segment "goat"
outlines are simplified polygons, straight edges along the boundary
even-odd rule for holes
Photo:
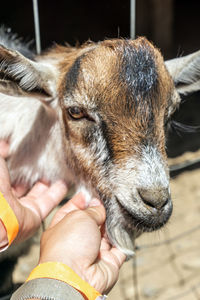
[[[28,58],[17,51],[13,41],[12,48],[7,48],[8,43],[1,39],[0,54],[0,138],[8,140],[10,145],[8,162],[12,183],[25,183],[30,186],[42,177],[51,182],[61,178],[70,183],[75,182],[78,188],[84,191],[88,201],[94,196],[98,196],[104,203],[107,215],[106,228],[110,241],[129,257],[133,255],[133,238],[144,232],[149,232],[161,228],[168,220],[172,212],[172,204],[169,185],[169,176],[165,148],[165,126],[181,100],[179,94],[187,93],[199,90],[199,69],[200,51],[188,56],[164,62],[160,51],[142,36],[135,40],[115,39],[94,43],[90,42],[79,47],[61,46],[57,45],[41,55]]]

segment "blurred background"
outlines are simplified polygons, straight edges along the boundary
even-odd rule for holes
[[[97,1],[87,0],[83,1],[77,0],[72,1],[68,0],[62,0],[58,1],[52,0],[38,0],[39,8],[42,46],[45,48],[51,46],[52,42],[63,43],[66,41],[72,45],[78,42],[82,43],[90,38],[91,40],[96,41],[108,38],[115,38],[119,36],[127,39],[130,35],[130,0],[105,0]],[[198,31],[200,24],[199,14],[200,8],[200,2],[193,0],[188,1],[184,0],[136,0],[136,35],[145,35],[159,47],[166,58],[189,53],[199,49]],[[21,36],[30,39],[34,39],[34,26],[32,4],[32,0],[22,0],[20,1],[2,1],[1,5],[0,16],[1,24],[4,24],[12,28],[13,32],[17,32]]]
[[[127,300],[131,299],[138,300],[152,299],[169,300],[177,299],[186,300],[200,299],[200,179],[200,133],[190,133],[175,131],[171,131],[168,138],[167,145],[170,166],[175,167],[171,174],[173,178],[171,184],[172,194],[174,201],[174,213],[170,222],[162,232],[144,235],[136,241],[136,258],[125,264],[121,272],[119,282],[111,293],[109,299],[114,300]],[[107,38],[130,38],[130,0],[105,0],[97,1],[87,0],[83,1],[77,0],[38,0],[42,49],[46,49],[54,43],[68,43],[73,46],[88,40],[98,41]],[[161,51],[165,59],[169,59],[185,55],[200,49],[200,1],[192,0],[136,0],[135,16],[136,14],[135,30],[136,36],[145,36],[155,44]],[[32,0],[23,0],[19,1],[1,1],[0,22],[28,41],[33,39],[33,48],[35,36],[32,4]],[[188,125],[200,126],[200,93],[198,92],[183,98],[180,108],[172,118]],[[30,254],[21,258],[14,273],[14,282],[20,282],[24,280],[31,269],[37,261],[38,253],[38,243],[31,250]]]

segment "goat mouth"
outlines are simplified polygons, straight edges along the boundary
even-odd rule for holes
[[[130,211],[125,208],[117,198],[117,202],[123,217],[123,225],[129,232],[131,231],[136,235],[138,234],[136,233],[146,232],[150,232],[158,230],[164,226],[166,224],[172,214],[173,206],[171,201],[167,208],[164,208],[158,211],[153,213],[148,212],[148,214],[141,214],[137,212]]]

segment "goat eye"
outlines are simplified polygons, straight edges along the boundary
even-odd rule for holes
[[[85,115],[84,111],[80,108],[75,106],[76,107],[72,107],[68,108],[68,113],[72,119],[73,119],[77,120],[85,117]]]

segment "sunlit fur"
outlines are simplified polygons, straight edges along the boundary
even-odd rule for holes
[[[160,52],[143,37],[133,41],[120,39],[108,40],[97,43],[88,43],[78,48],[56,46],[39,57],[34,57],[34,61],[25,58],[16,51],[0,46],[0,73],[1,77],[0,94],[0,137],[8,140],[10,144],[10,155],[8,159],[12,182],[24,182],[31,185],[41,177],[52,182],[61,177],[69,182],[75,182],[77,186],[87,194],[87,200],[94,196],[99,196],[104,203],[107,213],[106,228],[111,242],[119,248],[129,257],[133,254],[133,239],[143,231],[150,231],[158,229],[166,223],[172,213],[172,205],[170,196],[168,168],[166,161],[164,124],[179,104],[180,99],[175,89],[172,78],[166,68]],[[75,119],[68,113],[71,107],[77,107],[82,111],[80,119]]]

